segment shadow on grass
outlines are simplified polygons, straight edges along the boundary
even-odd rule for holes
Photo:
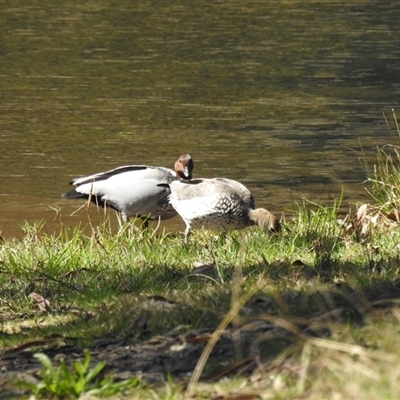
[[[234,268],[225,268],[222,284],[214,265],[200,274],[185,273],[179,267],[153,266],[139,276],[128,269],[120,271],[111,277],[101,271],[79,271],[79,280],[66,276],[57,279],[39,272],[33,286],[25,291],[38,290],[44,299],[51,298],[52,302],[46,307],[33,311],[31,302],[26,304],[26,312],[3,315],[3,320],[15,321],[15,326],[5,327],[0,335],[3,343],[3,351],[0,363],[7,376],[17,373],[25,379],[37,378],[40,367],[33,354],[39,351],[45,353],[56,363],[62,358],[71,363],[82,356],[85,347],[91,351],[93,365],[104,359],[108,363],[104,373],[111,373],[121,379],[139,376],[151,383],[163,382],[169,374],[178,381],[187,381],[217,325],[230,309],[232,298],[231,280],[236,279]],[[358,330],[370,316],[383,318],[400,303],[400,280],[389,279],[397,272],[398,258],[372,262],[365,266],[347,263],[338,263],[328,257],[319,259],[316,267],[307,266],[299,260],[289,263],[282,261],[270,264],[264,263],[247,267],[242,272],[242,292],[250,288],[246,281],[265,279],[265,286],[248,301],[224,332],[212,351],[202,375],[203,380],[210,381],[234,374],[249,374],[256,370],[280,367],[291,358],[297,359],[307,339],[317,337],[330,338],[334,331],[348,325]],[[20,288],[11,286],[5,297],[15,295]],[[19,337],[15,343],[10,338],[15,332]],[[84,304],[86,297],[94,305],[78,306]]]

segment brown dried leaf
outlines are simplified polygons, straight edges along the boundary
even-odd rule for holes
[[[191,271],[189,275],[203,274],[207,274],[211,272],[212,272],[215,267],[215,264],[211,263],[207,263],[209,264],[201,264],[194,267]]]
[[[176,304],[173,301],[169,300],[166,298],[162,296],[158,295],[154,295],[150,296],[147,296],[148,299],[157,302],[163,302],[172,304]]]
[[[385,217],[390,220],[398,223],[399,221],[400,223],[400,218],[399,211],[396,209],[394,209],[393,212],[389,213],[390,214],[385,214]]]
[[[212,335],[211,335],[205,334],[207,335],[201,335],[194,337],[185,339],[187,343],[192,344],[205,343],[209,341]]]
[[[228,395],[223,397],[223,400],[247,400],[260,399],[260,395],[255,393],[254,394],[248,393],[249,394],[242,393],[244,394],[236,394],[238,395],[232,394],[228,394]]]
[[[81,268],[77,270],[72,270],[64,274],[63,277],[69,279],[75,278],[80,272],[85,271],[88,269],[86,268]]]
[[[364,204],[360,206],[357,211],[357,222],[360,226],[362,223],[362,222],[366,215],[368,209],[368,205],[366,204]]]
[[[37,293],[33,292],[29,294],[28,297],[33,299],[36,303],[40,310],[45,311],[52,311],[50,307],[50,301],[46,299],[41,295]]]

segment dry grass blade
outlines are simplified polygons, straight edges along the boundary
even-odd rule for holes
[[[307,341],[304,346],[301,357],[301,370],[297,385],[298,392],[303,392],[305,387],[305,382],[307,377],[307,373],[311,362],[311,354],[313,345],[324,349],[347,353],[351,355],[356,355],[362,357],[396,364],[398,361],[398,357],[382,352],[369,350],[359,345],[349,344],[342,342],[338,342],[330,340],[318,338],[314,338]]]
[[[397,131],[399,135],[400,138],[400,130],[397,119],[396,114],[394,109],[392,109],[392,112],[396,127]]]
[[[90,209],[92,194],[92,189],[91,187],[89,194],[88,200],[86,204],[86,210],[90,227],[91,227],[94,237],[99,246],[103,249],[106,254],[108,254],[108,253],[105,247],[101,241],[99,235],[99,230],[94,227],[90,213]]]
[[[392,312],[393,314],[400,323],[400,309],[397,307],[396,307],[392,309]]]
[[[236,317],[240,310],[249,299],[253,296],[266,285],[267,281],[258,281],[252,288],[235,302],[232,307],[223,319],[212,335],[205,348],[196,366],[187,388],[186,395],[189,396],[192,394],[194,389],[200,378],[202,372],[204,368],[206,362],[209,357],[212,350],[226,328],[231,321]]]
[[[341,342],[337,342],[325,339],[318,338],[314,338],[309,341],[311,345],[319,347],[338,351],[345,352],[355,355],[371,358],[378,360],[389,362],[397,362],[397,358],[389,354],[382,352],[369,350],[359,345],[348,344]]]

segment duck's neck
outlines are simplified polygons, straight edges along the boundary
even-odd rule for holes
[[[176,171],[176,174],[177,178],[185,180],[188,180],[192,179],[192,175],[190,171],[189,173],[189,176],[185,176],[185,174],[181,171]]]

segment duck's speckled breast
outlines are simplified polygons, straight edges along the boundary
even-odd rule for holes
[[[248,205],[244,203],[243,198],[227,186],[224,191],[216,190],[220,185],[213,187],[213,183],[205,182],[206,184],[202,186],[194,186],[186,185],[182,186],[183,191],[172,190],[170,198],[171,203],[185,221],[190,227],[195,229],[203,227],[207,229],[216,230],[237,229],[241,229],[249,225],[248,212]]]

